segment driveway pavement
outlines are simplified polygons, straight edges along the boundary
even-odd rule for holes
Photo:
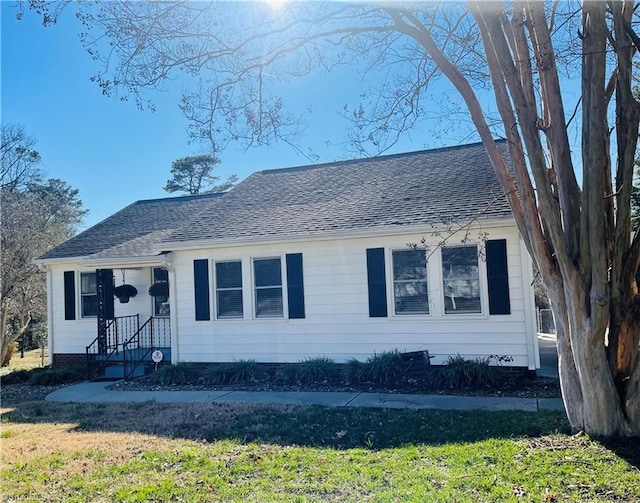
[[[537,372],[538,376],[558,378],[558,366],[557,359],[556,338],[556,334],[546,334],[538,333],[538,341],[541,367]]]
[[[273,404],[316,405],[335,407],[361,407],[403,409],[478,410],[494,411],[511,410],[536,411],[544,409],[563,410],[562,399],[553,398],[475,397],[468,396],[379,393],[323,392],[270,392],[222,391],[112,391],[105,389],[112,383],[106,382],[86,382],[56,390],[45,398],[49,402],[103,403],[155,402],[162,403],[231,403],[235,402]]]

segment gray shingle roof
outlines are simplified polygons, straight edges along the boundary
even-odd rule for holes
[[[223,239],[314,235],[334,231],[439,224],[452,221],[466,222],[473,218],[492,219],[512,218],[510,209],[482,144],[469,145],[303,167],[256,172],[221,199],[209,202],[211,208],[200,213],[186,225],[176,230],[167,240],[177,242],[207,239]],[[498,146],[506,157],[509,153],[506,141],[499,141]]]
[[[93,258],[117,258],[147,256],[158,253],[152,248],[204,207],[204,202],[220,198],[221,194],[208,194],[204,195],[166,198],[151,200],[144,200],[135,202],[111,216],[44,254],[38,259],[46,259],[89,256]]]
[[[415,225],[433,225],[454,221],[466,222],[473,218],[488,219],[511,219],[511,213],[483,146],[474,144],[357,160],[256,172],[222,197],[215,195],[183,197],[136,202],[45,254],[41,259],[86,256],[101,258],[151,255],[161,249],[163,242],[187,242],[197,240],[219,240],[280,237],[299,237],[340,231],[363,230],[370,228],[398,228]],[[506,141],[499,141],[498,146],[506,157],[508,153]]]

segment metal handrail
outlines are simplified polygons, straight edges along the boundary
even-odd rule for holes
[[[124,373],[125,380],[130,379],[133,375],[138,366],[146,360],[149,354],[159,347],[164,347],[159,344],[160,341],[167,345],[166,335],[167,331],[167,325],[169,325],[169,334],[170,332],[169,318],[151,316],[130,339],[122,344],[123,350],[123,363],[125,371]],[[136,358],[129,359],[132,349],[146,350],[139,352]],[[163,324],[162,330],[157,326]],[[134,345],[134,348],[129,347]],[[165,334],[164,338],[161,336]]]
[[[87,368],[87,376],[89,380],[95,378],[102,369],[106,367],[106,364],[112,360],[113,356],[119,353],[120,343],[120,333],[119,326],[125,328],[125,334],[130,327],[136,334],[139,329],[139,314],[120,317],[117,317],[107,323],[107,337],[106,352],[100,353],[98,341],[99,336],[94,339],[86,348]],[[92,365],[100,354],[106,355],[94,369]]]
[[[86,347],[87,367],[88,378],[92,379],[99,375],[102,370],[114,362],[116,356],[121,354],[125,379],[130,379],[139,365],[145,361],[153,350],[159,347],[168,347],[170,343],[170,319],[166,317],[151,317],[140,326],[139,314],[115,318],[107,324],[107,337],[106,352],[99,352],[98,336]],[[100,354],[103,358],[97,359]]]

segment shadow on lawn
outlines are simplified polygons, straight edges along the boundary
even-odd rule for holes
[[[640,437],[632,439],[625,438],[605,439],[600,440],[601,445],[607,449],[613,452],[618,456],[624,459],[631,465],[640,470]]]
[[[275,444],[338,448],[350,448],[363,447],[377,449],[391,448],[404,445],[459,443],[524,436],[535,437],[556,433],[568,433],[568,425],[563,413],[549,411],[532,413],[522,412],[445,411],[427,410],[422,411],[288,406],[269,406],[254,404],[184,404],[178,405],[153,403],[131,404],[60,404],[40,401],[17,404],[10,412],[3,415],[3,422],[22,423],[70,423],[70,431],[97,432],[130,432],[210,442],[224,439]]]

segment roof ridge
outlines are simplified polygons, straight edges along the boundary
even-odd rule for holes
[[[337,167],[341,165],[354,165],[363,162],[386,160],[406,157],[410,157],[415,155],[437,153],[450,150],[455,150],[482,146],[482,141],[459,145],[453,145],[442,147],[390,154],[384,155],[334,161],[317,164],[311,164],[296,166],[268,169],[255,172],[253,174],[265,174],[280,173],[290,171],[305,171],[320,168],[333,167]],[[497,138],[493,140],[497,143],[503,143],[507,141],[505,138]]]
[[[219,192],[215,193],[194,194],[179,196],[169,196],[161,198],[147,199],[143,199],[132,202],[130,205],[149,203],[161,202],[168,201],[176,201],[195,200],[209,198],[218,198],[228,193],[226,192]]]

